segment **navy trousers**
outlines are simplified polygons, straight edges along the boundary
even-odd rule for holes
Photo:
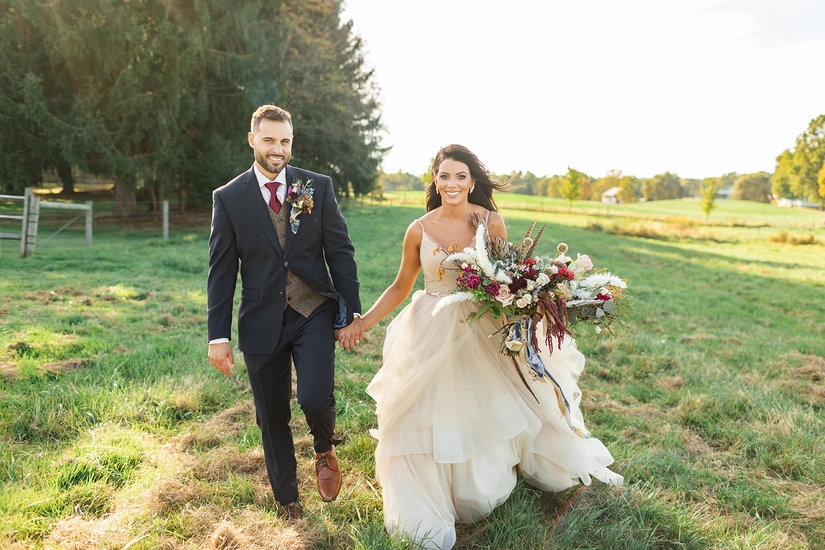
[[[287,504],[298,500],[295,450],[290,426],[291,365],[295,366],[297,382],[297,399],[314,439],[315,453],[327,452],[332,448],[335,423],[334,375],[334,354],[335,344],[333,324],[338,309],[336,300],[326,300],[306,319],[290,307],[286,308],[278,346],[273,353],[266,355],[243,354],[253,394],[257,421],[262,433],[262,443],[268,474],[274,497],[280,504]]]

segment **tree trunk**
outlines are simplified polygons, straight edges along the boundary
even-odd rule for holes
[[[116,176],[114,180],[115,184],[114,188],[115,194],[115,213],[118,215],[131,215],[135,213],[136,209],[136,201],[134,193],[130,186],[124,183]]]
[[[75,192],[72,167],[65,161],[61,161],[56,165],[57,172],[62,184],[62,189],[61,194],[74,194]]]

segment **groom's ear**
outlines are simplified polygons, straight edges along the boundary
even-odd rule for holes
[[[248,135],[248,143],[250,147],[254,149],[254,134],[251,132],[249,132]]]

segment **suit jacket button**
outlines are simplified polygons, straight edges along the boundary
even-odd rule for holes
[[[288,265],[288,261],[285,261],[284,263],[284,267],[288,267],[289,263]]]
[[[284,296],[284,292],[282,291],[278,293],[281,295],[279,296]]]

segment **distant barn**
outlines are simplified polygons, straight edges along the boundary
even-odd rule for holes
[[[622,203],[618,195],[621,190],[621,187],[612,187],[602,193],[601,198],[601,202],[607,204],[615,204]]]

